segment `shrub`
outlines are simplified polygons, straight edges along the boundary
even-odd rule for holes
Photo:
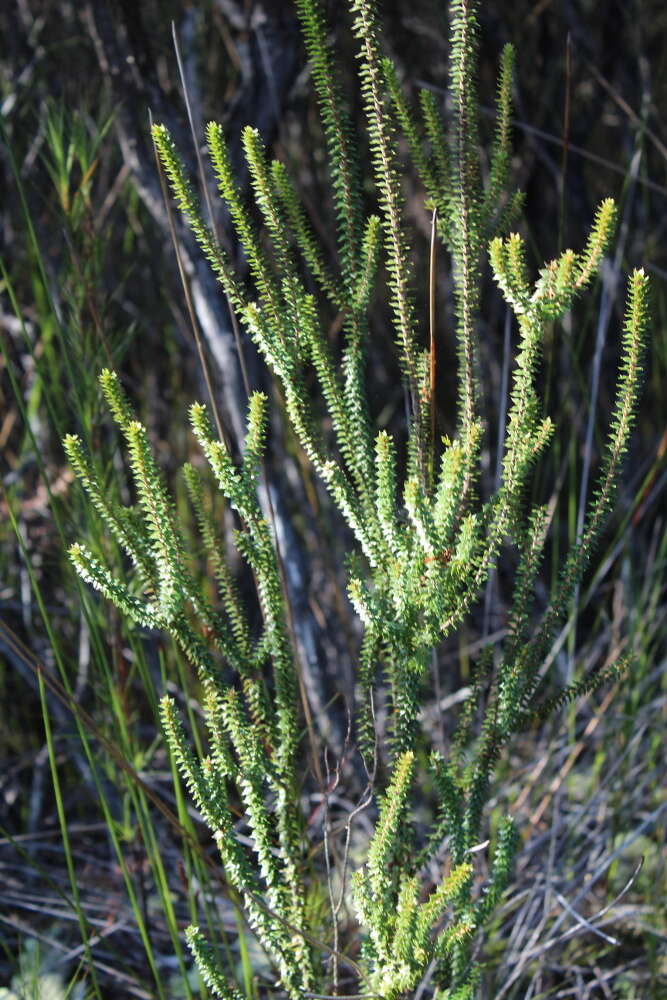
[[[269,161],[257,130],[246,128],[243,143],[258,222],[240,194],[221,126],[210,123],[206,138],[219,189],[251,268],[252,290],[245,289],[204,215],[167,129],[155,124],[152,135],[174,195],[235,312],[280,385],[287,421],[354,538],[348,594],[364,629],[358,664],[357,746],[373,776],[377,739],[372,697],[380,669],[386,681],[389,716],[386,750],[391,766],[365,862],[350,879],[362,950],[353,965],[363,991],[388,1000],[416,990],[429,969],[440,997],[473,997],[477,972],[472,943],[507,887],[519,836],[509,816],[496,833],[489,882],[480,890],[474,883],[471,852],[480,839],[495,765],[508,741],[534,718],[603,683],[623,665],[576,680],[556,694],[545,691],[544,659],[601,535],[633,424],[647,321],[647,278],[640,269],[631,275],[616,398],[598,483],[583,530],[565,558],[547,609],[537,625],[532,620],[532,595],[549,526],[547,510],[526,502],[531,475],[556,431],[537,394],[540,351],[546,329],[589,287],[612,236],[615,208],[609,199],[600,205],[583,251],[567,250],[530,277],[523,238],[508,231],[521,206],[521,194],[508,192],[513,49],[503,50],[498,88],[496,130],[484,180],[477,131],[475,4],[451,0],[450,117],[445,123],[433,94],[421,91],[419,112],[411,107],[390,61],[383,58],[374,0],[350,0],[379,215],[366,213],[358,154],[317,0],[296,0],[323,122],[337,223],[338,266],[327,261],[283,163]],[[247,436],[238,462],[201,404],[191,407],[191,425],[222,494],[237,516],[235,545],[254,575],[263,623],[256,633],[238,593],[196,468],[184,468],[189,495],[218,586],[219,603],[208,600],[189,560],[183,531],[152,454],[145,427],[136,421],[116,375],[105,370],[101,387],[127,447],[138,502],[126,508],[111,502],[78,438],[66,438],[66,453],[100,515],[133,564],[125,579],[115,575],[80,543],[70,553],[79,573],[141,627],[168,631],[200,673],[209,744],[206,756],[194,754],[169,696],[161,701],[166,741],[198,810],[214,834],[229,882],[242,898],[246,916],[289,997],[339,989],[339,963],[338,912],[332,888],[332,944],[321,946],[309,925],[310,880],[319,886],[324,875],[306,866],[306,821],[299,796],[300,732],[298,670],[279,553],[266,492],[258,489],[267,423],[267,398],[256,391],[249,400]],[[434,218],[434,231],[452,259],[458,351],[459,419],[455,440],[436,440],[434,413],[436,361],[433,320],[429,350],[422,348],[397,155],[398,130],[404,135]],[[436,645],[464,623],[505,545],[515,549],[517,566],[503,649],[483,649],[446,756],[432,748],[419,720],[428,665]],[[481,270],[485,258],[518,328],[499,489],[485,500],[479,497],[479,462],[483,428],[476,369]],[[393,436],[372,426],[366,389],[365,360],[371,299],[380,285],[391,304],[396,346],[410,402],[405,461]],[[221,998],[235,993],[214,951],[194,925],[186,932],[203,980]],[[428,782],[437,788],[438,806],[432,829],[421,841],[411,820],[410,800]],[[422,872],[446,840],[449,851],[448,873],[425,896]],[[338,362],[325,334],[323,318],[331,307],[341,315],[344,345]],[[238,837],[230,803],[241,801],[252,839],[252,851]],[[306,382],[314,373],[331,431]],[[377,276],[381,260],[386,268],[386,287]]]

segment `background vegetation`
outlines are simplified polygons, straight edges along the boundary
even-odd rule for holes
[[[79,585],[65,555],[68,543],[85,535],[107,545],[65,463],[60,440],[73,429],[91,443],[111,478],[115,452],[95,377],[104,365],[119,370],[185,510],[184,486],[173,473],[196,452],[184,415],[205,390],[148,137],[148,110],[168,124],[183,151],[189,146],[170,26],[175,21],[196,122],[221,118],[230,137],[251,121],[298,176],[313,219],[325,241],[332,223],[313,97],[293,13],[285,2],[62,4],[20,0],[0,10],[2,169],[0,343],[0,704],[0,985],[28,997],[66,986],[70,996],[167,997],[199,995],[181,930],[199,912],[230,957],[247,997],[265,993],[270,976],[225,886],[208,838],[175,785],[156,720],[156,699],[166,686],[198,728],[198,686],[175,649],[158,634],[141,635]],[[517,45],[515,176],[528,195],[522,228],[537,261],[552,257],[565,245],[581,246],[594,208],[609,193],[619,200],[619,233],[590,309],[553,328],[544,365],[547,404],[568,430],[534,490],[553,505],[552,562],[574,537],[611,404],[626,271],[643,265],[654,277],[654,320],[645,394],[617,508],[596,569],[578,594],[579,621],[554,649],[555,669],[566,678],[575,662],[590,669],[632,652],[633,665],[626,679],[578,703],[559,724],[529,731],[504,762],[496,813],[511,809],[523,836],[515,880],[485,945],[487,997],[663,997],[667,995],[665,732],[667,710],[665,460],[667,450],[666,137],[659,111],[667,100],[667,65],[662,61],[667,15],[658,3],[542,3],[482,5],[481,103],[491,109],[499,51],[506,40]],[[357,638],[344,587],[345,535],[280,418],[275,416],[269,473],[291,554],[292,591],[315,741],[342,763],[338,787],[318,753],[309,758],[312,827],[346,816],[366,780],[345,743]],[[243,391],[223,303],[187,234],[179,231],[181,253],[227,428],[237,438],[243,421]],[[443,90],[447,32],[437,0],[383,2],[387,43],[406,80]],[[458,640],[443,644],[433,668],[434,699],[427,715],[437,741],[446,730],[480,641],[502,629],[509,570],[503,565]],[[493,415],[502,410],[506,326],[501,299],[489,288],[484,299],[481,361],[489,432],[484,446],[489,489],[496,475]],[[388,331],[388,304],[374,303],[370,367],[374,416],[391,430],[404,422],[404,391]],[[439,428],[453,431],[455,393],[450,276],[439,269]],[[405,176],[414,234],[416,283],[426,299],[429,221],[415,177]],[[332,3],[343,67],[354,64],[348,24]],[[251,380],[281,401],[247,344]],[[326,900],[313,899],[313,928],[327,921]]]

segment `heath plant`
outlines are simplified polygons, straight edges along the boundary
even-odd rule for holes
[[[544,334],[591,286],[614,231],[615,207],[610,199],[598,206],[585,247],[564,252],[531,275],[523,238],[510,228],[521,209],[522,196],[508,188],[513,49],[506,45],[500,59],[495,134],[487,158],[480,158],[476,85],[476,5],[472,0],[450,0],[449,94],[446,115],[432,92],[422,89],[415,107],[382,49],[376,0],[347,0],[358,53],[359,83],[376,197],[376,214],[366,212],[370,197],[359,162],[359,142],[343,98],[319,0],[296,0],[321,115],[335,212],[337,263],[324,252],[284,163],[270,160],[258,131],[248,126],[242,137],[253,205],[241,193],[222,126],[210,122],[205,136],[219,191],[249,265],[250,281],[242,281],[205,215],[168,130],[156,123],[153,138],[165,177],[241,325],[258,349],[279,387],[286,420],[354,540],[347,590],[363,631],[358,654],[354,741],[372,776],[377,812],[365,859],[348,881],[355,922],[347,955],[341,951],[334,905],[328,941],[311,927],[312,886],[327,876],[306,860],[311,850],[301,790],[303,763],[298,669],[274,524],[260,502],[269,399],[257,391],[249,398],[247,432],[237,461],[201,404],[191,406],[191,425],[220,492],[236,518],[234,543],[256,584],[261,628],[240,597],[201,472],[188,464],[184,478],[218,592],[214,601],[194,570],[183,529],[152,452],[146,429],[135,417],[117,376],[105,369],[101,389],[124,439],[136,489],[136,503],[124,507],[112,501],[77,436],[65,439],[66,454],[96,509],[132,566],[116,574],[81,543],[71,547],[75,569],[139,627],[169,633],[198,672],[209,742],[204,757],[195,752],[169,695],[160,703],[166,741],[190,794],[217,843],[227,880],[241,900],[246,918],[275,971],[275,984],[292,998],[341,992],[339,970],[343,962],[358,976],[357,992],[388,1000],[413,994],[425,980],[440,1000],[475,997],[478,977],[473,945],[509,883],[519,835],[509,815],[495,832],[487,882],[481,888],[473,876],[473,850],[485,834],[485,814],[496,765],[507,743],[534,719],[605,683],[623,664],[583,677],[557,691],[545,671],[545,660],[593,554],[613,500],[637,405],[647,321],[648,280],[640,269],[630,275],[615,400],[597,483],[581,533],[565,556],[546,610],[536,619],[533,596],[550,523],[546,508],[527,502],[532,473],[557,431],[537,392]],[[428,311],[416,296],[397,148],[402,135],[451,266],[458,351],[458,428],[453,440],[439,439],[435,432],[435,347],[427,344]],[[445,753],[435,749],[421,721],[433,651],[466,622],[503,550],[515,551],[513,592],[502,643],[482,649]],[[478,334],[482,273],[488,267],[514,319],[516,334],[499,487],[482,499],[480,453],[485,430],[478,386]],[[377,428],[370,415],[366,366],[371,304],[381,294],[388,300],[409,411],[405,441]],[[197,926],[186,932],[203,981],[217,997],[239,997],[217,952]],[[430,832],[416,831],[411,804],[425,787],[437,790],[437,807]],[[386,691],[387,727],[378,734],[372,700],[378,684]],[[325,329],[332,310],[340,317],[342,347],[334,352]],[[448,861],[435,886],[424,874],[446,844]],[[387,773],[373,767],[379,739]],[[244,836],[235,815],[241,804]]]

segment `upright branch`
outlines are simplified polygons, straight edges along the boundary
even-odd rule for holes
[[[479,232],[477,104],[474,74],[476,69],[476,5],[474,0],[453,0],[450,13],[452,27],[451,84],[453,102],[451,186],[451,236],[453,251],[459,345],[461,425],[466,463],[469,464],[471,433],[476,414],[474,363],[474,325],[476,321],[479,292],[478,264],[480,236]]]
[[[422,464],[424,459],[422,428],[413,298],[410,286],[410,266],[403,224],[403,203],[396,161],[394,128],[387,105],[378,26],[374,0],[351,0],[354,33],[360,42],[360,79],[376,182],[379,193],[388,252],[387,260],[390,300],[394,315],[401,352],[401,362],[409,383],[413,414],[412,432],[416,437],[415,450]]]

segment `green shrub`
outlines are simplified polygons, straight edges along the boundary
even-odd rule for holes
[[[375,751],[374,685],[381,668],[388,687],[390,773],[365,863],[350,880],[362,950],[354,965],[362,991],[388,999],[415,991],[430,968],[439,997],[474,997],[477,973],[471,945],[508,885],[518,836],[509,816],[496,833],[489,883],[475,887],[470,852],[479,841],[495,765],[506,744],[535,717],[604,682],[623,665],[578,680],[555,695],[545,692],[542,666],[604,526],[633,423],[647,320],[648,279],[640,269],[630,279],[616,400],[597,488],[582,532],[566,556],[545,615],[532,626],[532,595],[549,526],[546,509],[525,502],[533,470],[556,431],[536,392],[544,331],[588,288],[612,236],[615,208],[609,199],[600,205],[583,252],[567,250],[530,278],[522,237],[507,232],[521,205],[520,194],[507,192],[513,49],[502,52],[495,136],[483,182],[477,128],[475,4],[451,0],[450,117],[445,124],[432,93],[421,92],[419,113],[412,109],[382,48],[373,0],[350,0],[379,214],[366,216],[357,146],[340,92],[318,0],[297,0],[323,123],[337,220],[338,267],[334,270],[325,258],[283,163],[269,161],[258,133],[250,127],[242,135],[256,213],[241,198],[221,126],[211,122],[206,137],[219,189],[249,262],[254,289],[246,291],[205,218],[167,129],[156,124],[152,135],[174,194],[242,325],[254,341],[282,390],[287,420],[355,539],[348,593],[364,629],[358,664],[357,744],[370,770]],[[65,439],[67,454],[99,514],[133,563],[127,579],[114,575],[81,543],[70,550],[77,571],[139,626],[168,631],[200,673],[209,741],[207,756],[195,755],[168,696],[161,703],[167,743],[197,807],[215,836],[229,882],[242,898],[247,919],[290,997],[338,990],[337,909],[332,905],[333,964],[309,926],[310,883],[324,877],[305,864],[305,819],[299,797],[300,728],[297,666],[273,524],[258,491],[269,402],[262,393],[252,394],[242,460],[237,463],[201,405],[191,407],[191,425],[225,499],[237,514],[236,549],[252,569],[262,614],[262,630],[254,634],[210,515],[200,474],[192,465],[184,473],[201,535],[217,579],[220,608],[211,604],[190,565],[183,532],[150,449],[146,429],[135,419],[117,377],[107,370],[100,379],[109,407],[124,436],[137,491],[137,505],[123,508],[110,501],[77,437]],[[452,258],[458,351],[459,421],[456,440],[436,440],[434,418],[435,352],[421,347],[396,149],[401,129],[433,212],[437,235]],[[502,652],[482,651],[446,757],[431,748],[419,720],[428,665],[437,643],[461,626],[489,577],[503,546],[513,546],[518,562]],[[477,490],[483,425],[476,377],[477,329],[482,265],[485,259],[519,327],[499,488],[483,502]],[[384,262],[398,354],[411,405],[406,456],[399,462],[397,441],[371,424],[365,378],[369,304],[378,287],[379,262]],[[220,997],[235,993],[214,952],[196,926],[186,932],[204,982]],[[410,818],[410,797],[427,782],[436,785],[439,805],[432,831],[420,843]],[[450,872],[424,899],[420,871],[447,839]],[[323,318],[329,307],[341,313],[344,346],[338,363],[325,334]],[[252,837],[252,852],[237,836],[229,797],[241,802]],[[314,372],[332,431],[324,434],[322,415],[306,384]],[[236,683],[225,683],[223,667],[234,669]]]

